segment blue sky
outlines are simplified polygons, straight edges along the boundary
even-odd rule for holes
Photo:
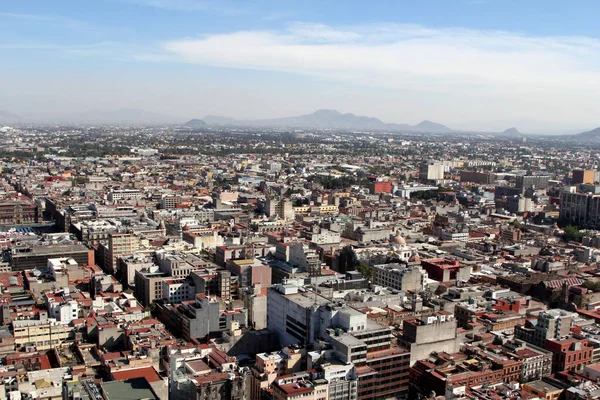
[[[0,70],[1,76],[0,109],[38,118],[82,111],[138,108],[186,119],[214,114],[246,118],[263,118],[303,114],[323,107],[377,117],[389,122],[414,123],[427,119],[463,129],[497,130],[514,126],[529,132],[558,132],[592,128],[599,125],[597,95],[600,91],[600,29],[597,23],[600,1],[494,0],[298,1],[124,0],[48,1],[8,0],[0,3]]]

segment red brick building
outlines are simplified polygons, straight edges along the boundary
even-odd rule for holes
[[[581,339],[570,338],[561,340],[555,339],[547,339],[545,348],[553,353],[552,368],[554,372],[569,371],[581,371],[585,365],[592,363],[592,353],[593,347],[589,346],[587,339]]]
[[[370,190],[371,194],[386,193],[391,193],[393,188],[392,183],[393,182],[387,181],[378,181],[380,182],[375,182],[371,183],[371,187]]]

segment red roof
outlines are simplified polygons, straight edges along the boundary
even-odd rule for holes
[[[114,380],[118,381],[131,379],[138,378],[145,378],[149,383],[156,382],[161,380],[159,376],[153,367],[145,367],[143,368],[131,369],[119,371],[112,372],[112,376]]]

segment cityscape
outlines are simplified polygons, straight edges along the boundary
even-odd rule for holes
[[[551,3],[540,18],[576,12],[578,16],[560,29],[555,24],[530,25],[534,6],[490,1],[348,4],[346,18],[330,13],[335,4],[176,0],[91,1],[85,5],[59,0],[52,7],[40,1],[0,7],[7,58],[0,67],[3,77],[14,76],[0,95],[0,400],[45,400],[585,400],[600,399],[600,129],[596,104],[586,104],[597,83],[599,32],[576,27],[600,10],[594,2],[590,12]],[[443,16],[463,15],[450,25],[425,14],[433,3]],[[501,11],[523,15],[511,23],[484,17]],[[169,41],[143,42],[171,30]],[[588,93],[571,92],[585,81],[590,85]],[[50,77],[36,90],[29,86],[43,76]],[[130,19],[126,27],[117,27],[117,16]],[[445,63],[435,56],[457,53]],[[577,63],[588,56],[589,70]],[[126,48],[136,57],[115,53]],[[491,97],[507,101],[504,109]],[[175,83],[190,78],[189,86]]]

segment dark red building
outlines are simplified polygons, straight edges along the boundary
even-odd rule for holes
[[[391,193],[393,188],[392,182],[388,181],[377,181],[379,182],[375,182],[371,183],[371,185],[370,190],[371,194],[386,193]]]
[[[552,363],[554,372],[571,371],[581,371],[585,365],[592,363],[592,353],[593,347],[589,346],[587,339],[568,338],[560,340],[556,339],[547,339],[545,348],[553,353],[553,359]]]

